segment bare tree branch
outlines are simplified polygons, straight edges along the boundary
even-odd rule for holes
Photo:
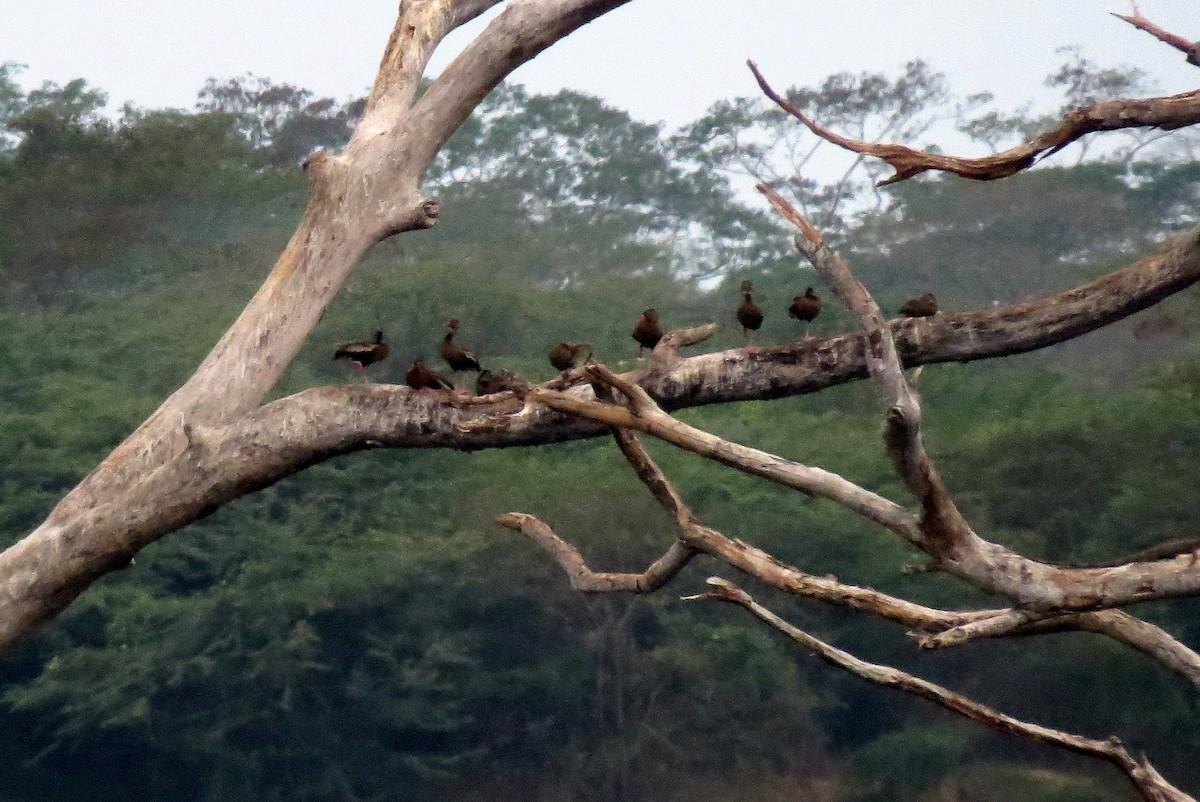
[[[619,448],[635,473],[662,507],[673,517],[680,528],[698,521],[686,503],[659,467],[650,456],[636,436],[627,429],[615,428],[613,434]]]
[[[1129,779],[1146,802],[1197,802],[1166,781],[1145,759],[1135,759],[1115,737],[1104,740],[1090,739],[1016,719],[945,688],[894,668],[867,662],[828,644],[785,621],[758,603],[747,593],[728,581],[714,577],[709,580],[711,591],[691,599],[709,599],[735,604],[747,610],[757,618],[812,651],[824,660],[873,683],[902,690],[929,700],[947,709],[1006,733],[1024,737],[1104,760],[1118,767]]]
[[[866,288],[854,277],[848,266],[792,205],[765,184],[757,187],[786,219],[793,221],[802,232],[795,241],[834,292],[860,319],[868,334],[867,362],[869,370],[879,384],[889,405],[886,417],[885,442],[898,472],[922,507],[921,530],[924,537],[909,541],[934,557],[941,568],[981,588],[1004,595],[1020,607],[1044,613],[1110,608],[1153,597],[1193,595],[1200,590],[1200,568],[1191,555],[1149,562],[1137,562],[1108,568],[1076,569],[1036,562],[977,536],[958,511],[920,441],[920,411],[916,396],[905,380],[891,332]]]
[[[454,0],[453,17],[453,27],[458,27],[469,22],[505,0]]]
[[[695,556],[696,551],[676,540],[663,555],[640,574],[626,573],[595,572],[590,569],[577,549],[557,535],[550,527],[532,515],[510,511],[496,519],[502,526],[526,535],[550,555],[567,573],[572,588],[584,592],[626,592],[647,593],[657,590],[669,582]]]
[[[1119,610],[1104,610],[1087,613],[1043,616],[1026,611],[1008,610],[989,618],[949,627],[939,632],[917,631],[910,633],[921,648],[934,649],[961,646],[977,639],[1033,635],[1080,630],[1102,634],[1139,650],[1185,679],[1200,691],[1200,655],[1157,626]]]
[[[1171,32],[1154,23],[1142,15],[1135,1],[1132,15],[1113,13],[1114,16],[1153,36],[1168,45],[1186,54],[1186,61],[1195,66],[1200,66],[1200,42],[1194,42]]]
[[[929,608],[870,589],[845,584],[832,577],[817,577],[781,562],[766,552],[744,541],[729,538],[699,522],[684,505],[681,509],[685,523],[680,525],[677,544],[643,574],[618,574],[595,572],[588,568],[576,549],[553,531],[548,525],[533,516],[522,513],[508,513],[497,519],[501,525],[526,535],[545,550],[567,573],[573,588],[589,592],[648,592],[659,588],[682,568],[691,555],[702,553],[712,556],[752,576],[796,595],[872,613],[909,627],[940,630],[994,617],[1007,611],[993,610],[954,612]],[[648,473],[657,473],[660,482],[669,488],[669,496],[680,497],[655,465]],[[636,459],[644,465],[653,463],[644,451]],[[665,500],[664,508],[674,509],[674,501]],[[650,488],[657,499],[660,491]],[[676,545],[687,552],[675,551]]]
[[[818,577],[783,563],[749,543],[727,537],[697,520],[665,475],[633,435],[618,428],[613,433],[633,468],[664,509],[675,518],[679,527],[678,541],[642,574],[618,574],[594,572],[589,570],[577,550],[536,517],[512,512],[498,519],[503,526],[524,533],[550,554],[567,573],[573,588],[587,592],[650,592],[663,587],[697,553],[705,553],[767,583],[795,595],[867,612],[913,629],[912,635],[923,649],[957,647],[979,638],[1038,634],[1079,629],[1106,635],[1144,652],[1200,689],[1200,656],[1156,626],[1115,610],[1057,616],[1043,616],[1020,610],[945,611],[919,605],[867,588],[845,584],[830,576]]]
[[[866,357],[868,370],[883,395],[886,406],[884,437],[888,453],[899,474],[922,508],[922,530],[925,534],[924,549],[940,563],[955,561],[963,550],[969,548],[973,533],[942,482],[923,445],[920,427],[922,414],[917,394],[907,382],[891,331],[881,310],[870,293],[835,250],[828,247],[817,230],[792,208],[787,218],[795,221],[801,232],[796,238],[796,247],[804,253],[828,287],[858,319],[868,338]],[[758,187],[777,209],[790,207],[786,200],[763,184]]]
[[[511,72],[575,30],[630,0],[511,0],[502,13],[451,62],[414,106],[407,123],[414,132],[420,131],[414,142],[411,157],[426,168],[448,138],[470,114],[482,99]]]
[[[1053,154],[1087,134],[1131,128],[1153,128],[1172,130],[1200,123],[1200,90],[1169,96],[1139,99],[1100,101],[1067,113],[1057,126],[1036,136],[1020,146],[979,158],[965,158],[921,151],[904,145],[871,143],[845,137],[817,123],[770,87],[753,62],[747,62],[764,94],[818,136],[851,152],[879,157],[894,169],[894,174],[877,183],[882,186],[905,180],[926,171],[937,170],[976,180],[994,180],[1010,176],[1030,167],[1039,159]]]
[[[844,584],[831,576],[817,577],[783,563],[764,551],[746,542],[728,537],[704,525],[690,510],[678,492],[635,435],[623,428],[614,428],[614,437],[635,472],[667,512],[675,517],[679,527],[679,539],[692,549],[713,556],[746,573],[797,595],[867,611],[904,625],[924,628],[960,626],[998,614],[1003,611],[948,612],[925,607],[870,589]],[[617,388],[633,403],[639,414],[653,411],[653,404],[640,388],[624,382],[601,365],[588,367],[601,383]]]
[[[687,544],[790,593],[866,611],[917,630],[913,635],[924,649],[958,646],[977,639],[1084,629],[1125,643],[1155,659],[1200,689],[1200,655],[1157,627],[1115,609],[1064,615],[1026,610],[981,610],[962,612],[934,610],[866,588],[845,585],[832,577],[813,576],[783,563],[753,545],[726,537],[695,520],[675,489],[634,438],[625,456],[665,509],[684,522],[678,537]],[[652,427],[641,428],[649,415],[663,414],[644,391],[598,364],[587,368],[598,381],[619,388],[634,408],[629,418],[624,418],[625,409],[606,405],[572,405],[572,412],[584,415],[601,414],[599,407],[608,406],[618,412],[605,417],[609,420],[623,419],[633,427],[659,436]],[[773,476],[755,472],[763,459],[759,452],[746,464],[731,466],[775,480]],[[731,454],[737,454],[738,444],[724,442]],[[665,426],[686,426],[667,416]],[[685,439],[676,444],[689,449]]]
[[[591,365],[586,370],[597,379],[610,384],[635,401],[633,411],[567,394],[541,389],[532,390],[529,398],[559,411],[588,417],[606,424],[644,432],[688,450],[747,473],[763,477],[813,496],[829,499],[908,539],[921,538],[914,517],[898,505],[831,472],[787,460],[772,454],[728,441],[674,419],[660,408],[644,390],[614,374],[602,365]]]
[[[160,408],[63,499],[35,531],[0,556],[0,649],[58,612],[99,576],[126,563],[133,551],[150,540],[195,519],[201,494],[192,486],[216,484],[210,476],[196,476],[192,438],[184,433],[225,426],[254,411],[283,373],[360,258],[371,245],[395,233],[432,227],[439,213],[437,203],[421,194],[419,183],[437,151],[484,95],[514,68],[575,29],[626,0],[516,0],[454,62],[414,107],[413,101],[432,52],[451,29],[495,4],[480,0],[417,0],[402,3],[363,117],[342,154],[318,153],[304,163],[311,182],[308,203],[300,224],[264,284],[190,378]]]

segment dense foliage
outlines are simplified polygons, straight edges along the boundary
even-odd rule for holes
[[[134,565],[89,590],[53,626],[0,661],[0,800],[658,800],[841,798],[846,799],[1113,800],[1129,798],[1104,770],[1000,738],[834,672],[731,612],[677,601],[714,568],[700,563],[671,591],[647,599],[577,596],[543,555],[491,522],[508,509],[536,513],[576,540],[597,567],[639,569],[670,541],[670,526],[606,441],[516,451],[359,454],[321,465],[239,502],[141,552]],[[290,232],[305,200],[298,162],[311,146],[342,144],[361,108],[253,77],[208,83],[195,113],[125,109],[116,120],[103,114],[104,94],[80,81],[24,92],[10,64],[0,70],[0,541],[16,541],[183,378],[233,317]],[[619,365],[634,355],[628,332],[639,309],[655,304],[668,324],[732,320],[738,279],[752,277],[768,316],[762,343],[799,336],[781,310],[813,278],[786,253],[787,235],[730,189],[720,142],[765,119],[750,101],[734,101],[673,136],[577,92],[542,97],[504,86],[452,142],[432,177],[446,210],[437,229],[380,245],[332,307],[279,391],[354,378],[329,356],[333,343],[384,328],[397,344],[375,378],[395,381],[413,356],[432,356],[445,317],[456,316],[483,362],[549,378],[542,354],[558,339],[591,340],[600,359]],[[1195,532],[1195,466],[1200,463],[1200,369],[1188,296],[1073,345],[1000,363],[930,368],[922,379],[931,447],[972,520],[989,535],[1045,559],[1093,561]],[[1097,274],[1192,220],[1198,176],[1186,161],[1105,158],[981,187],[937,179],[900,186],[881,204],[830,205],[835,193],[870,192],[861,187],[810,186],[886,303],[932,287],[955,309],[1035,295]],[[1197,703],[1182,682],[1130,651],[1088,636],[1056,636],[919,655],[896,628],[762,592],[777,610],[864,657],[900,664],[1032,719],[1152,748],[1158,765],[1185,786],[1200,784]],[[944,605],[983,601],[941,576],[906,571],[917,557],[896,540],[826,505],[655,446],[653,450],[707,523],[805,568]],[[728,437],[839,471],[877,491],[903,499],[877,440],[878,411],[870,387],[853,385],[811,397],[682,413]],[[918,63],[892,84],[878,76],[839,76],[799,96],[844,124],[883,112],[893,133],[925,130],[917,116],[949,98],[940,78]],[[1192,645],[1200,642],[1193,601],[1147,612]],[[849,326],[830,303],[814,334]],[[865,86],[876,107],[848,103]],[[714,347],[741,343],[731,325]]]

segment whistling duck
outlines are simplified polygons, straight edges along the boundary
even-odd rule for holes
[[[365,368],[386,358],[390,352],[389,345],[383,342],[384,333],[377,330],[374,341],[358,341],[345,343],[338,346],[333,356],[333,360],[346,359],[352,362],[365,382],[366,380]]]
[[[631,335],[639,344],[638,357],[642,356],[643,348],[655,348],[664,335],[658,324],[658,314],[654,308],[648,308],[638,317],[636,325]]]
[[[459,321],[455,318],[451,318],[444,324],[449,330],[440,345],[439,352],[449,365],[453,371],[474,371],[478,372],[482,370],[475,356],[468,350],[453,342],[453,338],[459,327]]]
[[[803,321],[807,324],[812,322],[821,313],[821,300],[814,292],[812,287],[808,287],[804,295],[798,295],[794,297],[792,302],[788,309],[788,313],[791,318]],[[805,329],[805,339],[809,339],[808,328],[806,324]]]
[[[928,292],[917,298],[908,300],[899,309],[899,314],[909,317],[927,317],[935,315],[938,311],[938,303],[933,293]]]
[[[753,302],[751,295],[754,286],[750,280],[744,280],[741,284],[741,291],[744,297],[737,309],[736,316],[743,329],[743,337],[748,337],[748,330],[757,330],[761,327],[764,317],[762,310]]]
[[[510,370],[506,369],[494,372],[486,369],[479,373],[476,383],[476,395],[488,395],[506,391],[510,391],[519,397],[523,397],[530,387],[529,383],[520,375]]]
[[[559,371],[566,371],[574,367],[578,367],[592,358],[592,349],[589,343],[572,343],[560,342],[550,350],[548,357],[552,366]]]
[[[410,367],[406,374],[406,384],[415,390],[428,389],[436,390],[441,389],[453,392],[453,385],[444,377],[437,373],[426,368],[420,360],[415,360]]]

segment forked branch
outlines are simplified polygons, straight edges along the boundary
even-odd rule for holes
[[[614,436],[635,473],[663,508],[677,521],[677,541],[667,553],[641,574],[618,574],[592,571],[575,548],[539,519],[523,513],[508,513],[496,519],[501,525],[526,535],[550,555],[566,572],[573,588],[589,592],[648,592],[656,590],[676,575],[694,554],[703,553],[716,558],[752,576],[796,595],[873,613],[908,627],[929,631],[937,631],[989,618],[1007,612],[1002,610],[955,612],[929,608],[870,589],[841,583],[836,578],[815,576],[783,563],[753,545],[726,536],[704,525],[690,510],[676,489],[633,434],[622,428],[613,428]]]
[[[924,448],[921,436],[921,410],[918,396],[906,379],[893,335],[881,310],[871,294],[836,251],[829,247],[815,228],[783,198],[768,186],[761,184],[757,187],[777,210],[800,229],[796,244],[831,290],[856,317],[867,336],[866,361],[869,373],[879,388],[886,406],[884,437],[888,453],[898,473],[921,506],[926,551],[940,563],[956,561],[962,552],[972,547],[973,532],[951,497]]]
[[[934,702],[942,707],[1006,733],[1017,735],[1107,761],[1120,769],[1147,802],[1196,802],[1193,798],[1169,783],[1144,759],[1135,759],[1116,737],[1100,740],[1087,738],[1019,720],[943,687],[894,668],[864,661],[809,634],[782,619],[755,601],[749,594],[726,580],[711,577],[709,591],[689,599],[708,599],[734,604],[746,609],[757,618],[815,653],[822,659],[873,683],[902,690]]]
[[[525,535],[546,551],[567,574],[572,588],[585,592],[628,592],[645,593],[657,590],[669,582],[697,553],[677,540],[663,555],[640,574],[626,573],[596,572],[590,569],[577,549],[559,536],[547,525],[535,517],[524,513],[510,512],[496,519],[502,526]]]
[[[925,648],[955,647],[977,639],[1077,629],[1103,634],[1146,653],[1200,689],[1200,656],[1158,627],[1116,610],[1062,615],[1013,609],[950,611],[929,608],[870,589],[841,583],[836,578],[815,576],[785,564],[750,543],[730,538],[704,525],[689,511],[681,496],[628,429],[646,432],[677,446],[803,492],[805,473],[796,465],[774,455],[741,446],[684,424],[663,412],[641,388],[600,364],[586,367],[599,393],[609,386],[622,393],[630,408],[539,389],[530,395],[531,400],[609,425],[632,467],[666,511],[678,521],[680,542],[790,593],[870,613],[910,628],[918,643]]]
[[[867,363],[888,404],[884,437],[897,470],[922,507],[921,538],[911,541],[931,555],[942,569],[985,590],[1005,596],[1019,607],[1042,613],[1056,613],[1115,607],[1146,599],[1200,594],[1200,568],[1191,555],[1146,562],[1134,562],[1108,568],[1078,569],[1037,562],[979,537],[961,516],[920,442],[920,412],[916,397],[903,376],[891,328],[884,325],[876,304],[842,259],[828,247],[812,225],[787,200],[762,183],[758,187],[780,214],[797,225],[801,232],[795,242],[834,291],[859,318],[868,336]]]

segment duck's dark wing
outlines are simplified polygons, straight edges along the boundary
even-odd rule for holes
[[[737,312],[737,318],[740,324],[747,329],[756,330],[762,325],[764,315],[760,308],[752,301],[748,300],[744,300],[739,306]]]

